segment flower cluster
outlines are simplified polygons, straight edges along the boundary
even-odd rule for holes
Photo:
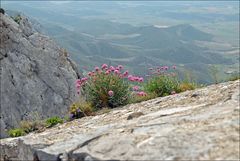
[[[85,84],[88,79],[89,78],[85,77],[81,79],[77,79],[75,84],[76,86],[77,94],[80,94],[80,90],[83,85]]]
[[[144,81],[143,77],[133,76],[134,75],[129,75],[128,78],[129,81],[134,82],[143,82]]]
[[[91,103],[97,107],[102,107],[106,106],[111,107],[115,107],[121,105],[126,104],[129,99],[129,92],[132,92],[129,88],[129,81],[133,84],[141,83],[145,81],[143,77],[136,76],[134,75],[130,75],[128,70],[124,70],[124,67],[121,65],[114,66],[110,66],[106,64],[102,64],[101,67],[96,66],[92,71],[88,72],[86,77],[79,79],[76,82],[76,86],[77,92],[79,95],[81,90],[83,91],[86,97]],[[138,90],[141,88],[136,86],[133,90],[133,94],[134,93],[135,93],[139,96],[145,96],[146,94],[145,92],[141,91]]]
[[[80,91],[84,92],[85,97],[86,95],[86,100],[90,102],[93,106],[98,108],[107,107],[115,107],[126,104],[129,102],[130,95],[135,98],[142,100],[146,98],[151,98],[152,92],[154,95],[163,96],[169,94],[175,94],[177,83],[173,77],[175,73],[171,71],[176,69],[176,66],[161,66],[154,68],[149,68],[149,74],[145,76],[152,77],[148,81],[148,83],[142,84],[144,82],[144,78],[139,76],[129,74],[129,71],[124,69],[123,65],[111,66],[107,64],[102,64],[100,67],[96,66],[92,71],[88,72],[86,77],[77,80],[76,85],[77,93],[80,94]]]
[[[136,93],[138,94],[136,95],[141,96],[147,96],[147,93],[143,91],[141,91]]]
[[[133,92],[134,90],[134,94],[136,94],[138,96],[147,96],[147,93],[143,91],[140,91],[140,87],[136,85],[132,87]]]
[[[129,72],[127,71],[126,71],[122,73],[123,66],[121,65],[115,66],[117,67],[111,66],[110,65],[109,69],[107,64],[103,64],[102,66],[102,70],[104,70],[106,75],[113,73],[117,75],[121,78],[124,78],[128,76]]]
[[[168,66],[161,66],[154,68],[147,68],[151,71],[150,74],[154,75],[158,75],[163,74],[167,71],[171,69],[175,70],[176,68],[176,66],[174,65],[170,67]],[[149,75],[148,75],[146,76],[151,76]]]
[[[88,72],[88,77],[85,77],[81,79],[76,80],[76,84],[77,94],[80,94],[80,90],[82,86],[86,83],[89,78],[89,77],[93,77],[97,75],[98,74],[104,73],[106,75],[113,74],[117,75],[121,78],[127,78],[129,81],[134,82],[144,82],[144,78],[142,77],[137,76],[129,75],[129,71],[127,70],[123,72],[122,73],[123,67],[122,65],[115,66],[117,67],[111,66],[106,65],[108,64],[102,64],[101,68],[97,66],[94,69],[94,71]],[[111,89],[108,94],[111,95],[113,95],[111,91]]]
[[[94,69],[94,71],[88,72],[88,76],[91,77],[97,75],[95,74],[105,73],[107,75],[113,73],[117,75],[122,78],[124,78],[128,76],[129,72],[127,71],[126,71],[122,73],[123,67],[122,65],[119,65],[115,67],[113,66],[109,66],[106,64],[102,64],[101,68],[97,66]]]

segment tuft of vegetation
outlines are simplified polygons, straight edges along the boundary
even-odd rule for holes
[[[129,86],[127,82],[126,82],[118,76],[113,74],[109,74],[107,75],[103,73],[99,73],[90,79],[90,80],[87,84],[85,90],[87,96],[87,100],[94,104],[97,108],[108,107],[112,108],[127,104],[128,102],[129,96],[129,92],[128,90]]]
[[[61,117],[56,116],[54,117],[48,118],[45,122],[47,127],[49,128],[50,127],[54,126],[58,124],[62,124],[63,123],[63,119],[59,118]]]
[[[61,118],[57,117],[52,117],[45,120],[41,120],[37,117],[40,117],[34,113],[32,114],[34,118],[31,119],[33,120],[24,120],[19,123],[19,127],[18,128],[10,129],[8,132],[9,136],[12,137],[16,137],[25,135],[31,132],[38,131],[43,131],[45,128],[54,126],[55,125],[59,123],[63,123],[63,120]]]
[[[168,67],[170,66],[161,66],[163,67],[159,67],[156,69],[151,68],[152,74],[152,76],[145,85],[144,88],[148,93],[148,95],[152,94],[152,97],[149,98],[156,97],[156,96],[160,97],[169,95],[177,93],[195,89],[197,86],[197,85],[194,80],[193,77],[189,71],[186,71],[185,74],[184,80],[180,80],[176,73],[172,71],[176,70],[176,66]]]
[[[73,119],[77,119],[85,116],[89,116],[94,115],[94,109],[91,103],[85,101],[82,101],[74,103],[70,106],[69,112],[70,114],[70,120]]]
[[[20,124],[20,129],[22,129],[25,133],[29,133],[37,130],[43,129],[46,125],[45,126],[44,122],[35,120],[36,121],[23,120],[25,121],[21,121]]]
[[[195,83],[184,81],[186,82],[181,82],[179,85],[179,90],[177,91],[181,92],[188,91],[188,90],[192,90],[196,89],[197,85]]]
[[[12,137],[17,137],[22,136],[26,134],[23,129],[19,128],[14,128],[16,129],[10,129],[8,132],[9,136]]]
[[[171,94],[180,92],[179,85],[179,81],[174,77],[167,75],[161,75],[154,77],[149,80],[145,85],[144,89],[150,93],[154,93],[155,94],[159,97],[166,96]]]
[[[138,94],[134,93],[131,95],[130,103],[139,103],[140,102],[149,100],[157,97],[158,96],[154,93],[147,93],[146,95],[140,96]]]
[[[14,17],[10,17],[17,23],[20,24],[20,22],[22,19],[21,15],[18,14],[18,15]]]

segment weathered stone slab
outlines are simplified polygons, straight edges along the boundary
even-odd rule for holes
[[[192,91],[155,99],[135,104],[128,105],[124,107],[115,109],[108,113],[96,116],[87,117],[72,121],[47,130],[41,133],[34,133],[18,138],[13,150],[9,151],[8,147],[12,145],[11,140],[1,140],[1,148],[6,149],[2,152],[9,158],[16,158],[16,151],[19,152],[17,157],[24,160],[28,159],[73,161],[74,160],[238,160],[240,156],[239,151],[240,138],[239,133],[239,117],[240,113],[239,102],[239,79],[238,81],[228,82],[210,86]],[[128,119],[131,114],[141,112],[141,115]],[[197,94],[197,97],[191,97]]]

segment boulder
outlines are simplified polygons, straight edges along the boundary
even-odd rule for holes
[[[44,118],[54,116],[64,116],[70,104],[77,99],[74,82],[79,76],[79,74],[70,58],[66,57],[65,50],[61,48],[52,40],[47,36],[41,34],[32,29],[31,25],[26,17],[21,17],[20,23],[16,23],[13,19],[0,13],[0,35],[1,39],[0,50],[0,86],[1,122],[0,121],[1,127],[0,138],[7,137],[6,130],[18,126],[20,120],[29,119],[36,113],[40,118]]]

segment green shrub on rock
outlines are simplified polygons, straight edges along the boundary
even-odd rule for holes
[[[63,123],[63,119],[59,118],[61,117],[56,116],[54,117],[48,118],[45,122],[47,126],[47,127],[51,127],[60,123],[61,125]]]
[[[160,76],[156,76],[148,80],[148,81],[145,85],[144,89],[150,93],[154,93],[158,96],[160,97],[169,95],[175,93],[179,92],[179,82],[177,78],[167,75],[158,75]]]
[[[189,90],[194,90],[196,88],[196,84],[189,82],[181,82],[179,85],[179,92],[183,92]]]
[[[190,73],[186,73],[186,76],[183,81],[182,79],[181,81],[179,77],[177,77],[177,73],[173,71],[176,69],[176,66],[168,67],[170,66],[161,66],[163,67],[159,67],[156,69],[151,68],[150,70],[152,71],[152,75],[146,84],[145,83],[144,89],[149,93],[153,93],[157,95],[159,97],[165,96],[182,92],[189,90],[192,90],[198,87],[197,83],[193,80],[189,74]]]
[[[132,93],[130,101],[130,103],[139,103],[140,102],[149,100],[157,97],[158,96],[154,93],[147,93],[146,95],[140,96],[139,97],[138,93]]]
[[[25,133],[29,133],[34,131],[42,129],[46,126],[43,121],[38,120],[32,121],[28,120],[24,120],[20,122],[20,128],[24,130]]]
[[[16,129],[12,129],[8,131],[9,136],[12,137],[17,137],[22,136],[26,134],[23,129],[19,128],[14,128]]]

